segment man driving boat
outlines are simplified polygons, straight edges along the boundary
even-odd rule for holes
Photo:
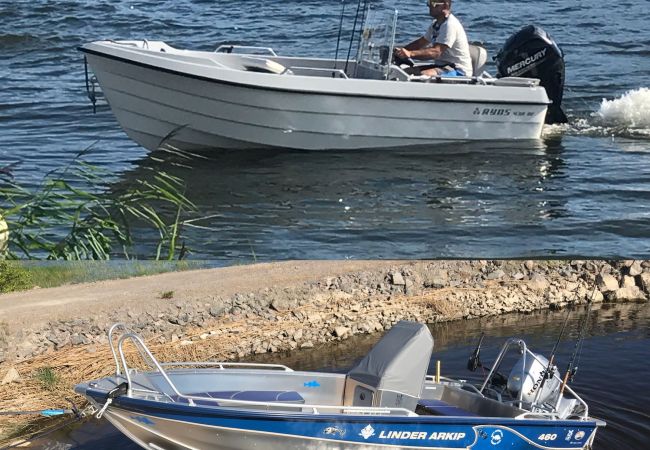
[[[435,60],[435,64],[419,66],[411,73],[428,76],[472,76],[472,66],[468,41],[465,31],[461,23],[451,12],[451,6],[452,0],[427,0],[430,15],[435,19],[423,36],[403,47],[395,47],[395,54],[398,58],[405,59],[410,58],[416,60]]]

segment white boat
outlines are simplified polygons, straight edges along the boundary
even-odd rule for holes
[[[221,46],[213,52],[176,49],[161,41],[95,41],[80,47],[119,123],[132,139],[147,149],[156,150],[163,141],[183,150],[214,148],[239,149],[251,148],[330,149],[358,149],[421,146],[450,141],[532,139],[540,137],[551,100],[539,79],[515,77],[494,78],[483,71],[486,58],[485,50],[476,46],[473,76],[451,78],[412,76],[388,58],[393,48],[394,29],[383,24],[364,28],[357,58],[351,61],[332,59],[279,56],[273,50],[254,47]],[[95,77],[86,79],[94,101]],[[517,63],[527,67],[523,53]]]

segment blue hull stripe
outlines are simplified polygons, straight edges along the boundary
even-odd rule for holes
[[[306,415],[269,411],[237,410],[230,408],[217,408],[164,403],[118,396],[112,405],[130,412],[132,419],[144,423],[145,419],[152,422],[149,426],[156,429],[156,418],[178,421],[193,424],[284,435],[300,438],[323,439],[364,444],[392,445],[417,448],[469,448],[476,449],[501,447],[511,449],[573,449],[585,447],[597,425],[595,421],[520,420],[499,418],[426,416],[414,417],[327,415]],[[95,395],[96,401],[103,404],[103,395]]]

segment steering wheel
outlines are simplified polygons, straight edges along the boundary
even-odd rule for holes
[[[405,64],[409,66],[410,67],[414,67],[415,63],[415,61],[411,58],[401,58],[396,55],[395,55],[393,59],[394,63],[399,66],[400,65]]]

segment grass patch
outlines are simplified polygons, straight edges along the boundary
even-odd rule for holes
[[[35,377],[45,390],[53,391],[59,382],[60,378],[58,374],[50,367],[44,367],[38,369],[35,374]]]
[[[190,270],[211,267],[208,262],[194,261],[82,261],[39,262],[35,261],[13,261],[8,264],[27,276],[28,283],[19,284],[13,283],[14,290],[28,289],[35,286],[43,288],[57,287],[62,285],[101,281],[105,280],[129,278],[177,271]],[[0,274],[0,292],[4,292],[1,287],[2,283]]]
[[[30,272],[19,264],[14,262],[4,261],[0,261],[0,293],[6,293],[16,291],[29,289],[33,287],[34,285]]]
[[[161,299],[172,299],[174,295],[174,291],[165,291],[161,293]]]

